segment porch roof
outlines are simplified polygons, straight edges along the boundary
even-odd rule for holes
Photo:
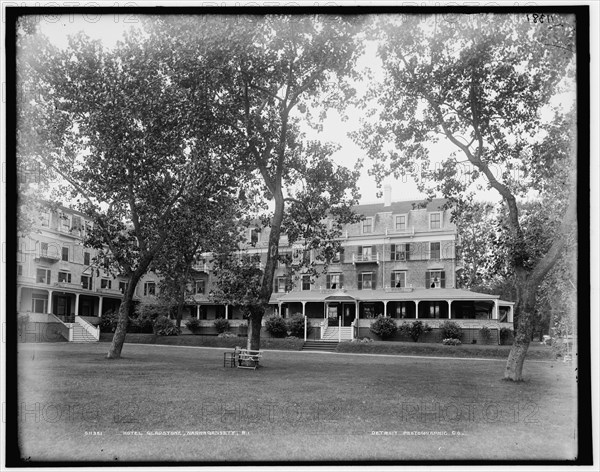
[[[418,301],[439,300],[490,300],[499,299],[498,295],[485,294],[458,289],[446,288],[440,289],[416,289],[408,291],[398,291],[391,289],[359,290],[340,290],[336,291],[326,290],[294,291],[271,298],[271,303],[310,302],[343,301],[407,301],[420,300]],[[510,304],[513,302],[508,302],[505,304]]]

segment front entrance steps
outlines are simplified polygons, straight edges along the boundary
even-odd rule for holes
[[[352,333],[353,327],[327,327],[323,335],[322,340],[327,341],[348,341],[352,340]]]
[[[322,351],[331,352],[335,351],[338,344],[338,342],[330,341],[306,341],[301,349],[304,351]]]
[[[72,338],[71,342],[78,343],[88,343],[97,342],[99,341],[83,327],[78,323],[65,323],[72,331]]]

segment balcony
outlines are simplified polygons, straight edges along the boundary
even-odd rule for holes
[[[380,260],[379,256],[379,252],[374,254],[353,254],[352,260],[353,264],[372,263],[379,264]]]
[[[102,294],[106,295],[123,296],[122,292],[118,289],[108,288],[96,288],[96,292]]]
[[[46,253],[38,253],[34,259],[36,262],[41,261],[52,263],[53,263],[57,262],[61,260],[61,257],[59,255],[55,255]]]
[[[72,290],[78,290],[82,288],[81,285],[67,282],[55,282],[54,285],[55,287],[60,288]]]

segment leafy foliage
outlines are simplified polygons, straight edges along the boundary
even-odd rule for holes
[[[270,335],[277,338],[284,337],[287,335],[288,328],[285,320],[281,316],[275,315],[271,315],[265,319],[265,328]]]
[[[219,318],[214,320],[214,325],[217,331],[218,334],[223,333],[230,330],[230,324],[228,320],[223,318]]]
[[[286,320],[286,328],[287,332],[289,332],[291,336],[299,338],[304,338],[304,329],[305,321],[304,316],[300,313],[296,313]],[[307,335],[312,331],[312,326],[309,324],[307,324]]]
[[[447,339],[443,339],[442,344],[447,345],[451,345],[455,346],[460,345],[462,344],[461,340],[457,338],[445,338]]]
[[[481,337],[485,340],[487,340],[491,339],[491,331],[489,327],[485,326],[484,326],[479,330]]]
[[[196,333],[200,330],[201,326],[200,320],[199,320],[195,318],[192,318],[187,320],[185,324],[187,329],[188,329],[193,332],[191,333]]]
[[[180,334],[180,330],[171,319],[161,315],[154,321],[154,332],[156,335],[169,336],[176,336]]]
[[[442,333],[442,337],[445,339],[448,338],[457,339],[461,339],[463,335],[462,329],[457,323],[449,321],[444,321],[439,327]]]
[[[370,331],[384,340],[390,338],[394,336],[398,330],[398,327],[395,321],[389,317],[379,316],[376,320],[372,322],[370,327]]]
[[[418,320],[411,323],[404,323],[398,327],[400,333],[404,335],[410,336],[414,342],[418,342],[419,338],[425,333],[432,331],[432,328],[428,324]]]

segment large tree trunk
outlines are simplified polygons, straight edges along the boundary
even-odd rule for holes
[[[504,380],[523,381],[522,371],[527,352],[532,338],[534,321],[534,313],[536,298],[535,292],[537,284],[530,282],[522,285],[523,289],[520,295],[515,308],[519,311],[515,315],[513,323],[515,331],[513,344],[510,351],[505,369]]]
[[[120,358],[123,345],[125,340],[128,322],[129,322],[129,312],[130,308],[137,284],[142,276],[146,271],[150,263],[151,259],[149,259],[146,264],[141,264],[131,277],[128,283],[127,291],[121,304],[119,310],[117,325],[109,350],[107,356],[108,359],[116,359]]]
[[[248,335],[247,348],[250,350],[260,350],[260,335],[262,323],[262,318],[264,314],[264,309],[258,309],[252,310],[252,314],[248,320]]]
[[[178,300],[176,319],[176,324],[177,328],[180,328],[181,326],[182,315],[183,307],[185,300],[185,295],[186,285],[185,280],[187,280],[187,273],[183,283],[182,284]]]

